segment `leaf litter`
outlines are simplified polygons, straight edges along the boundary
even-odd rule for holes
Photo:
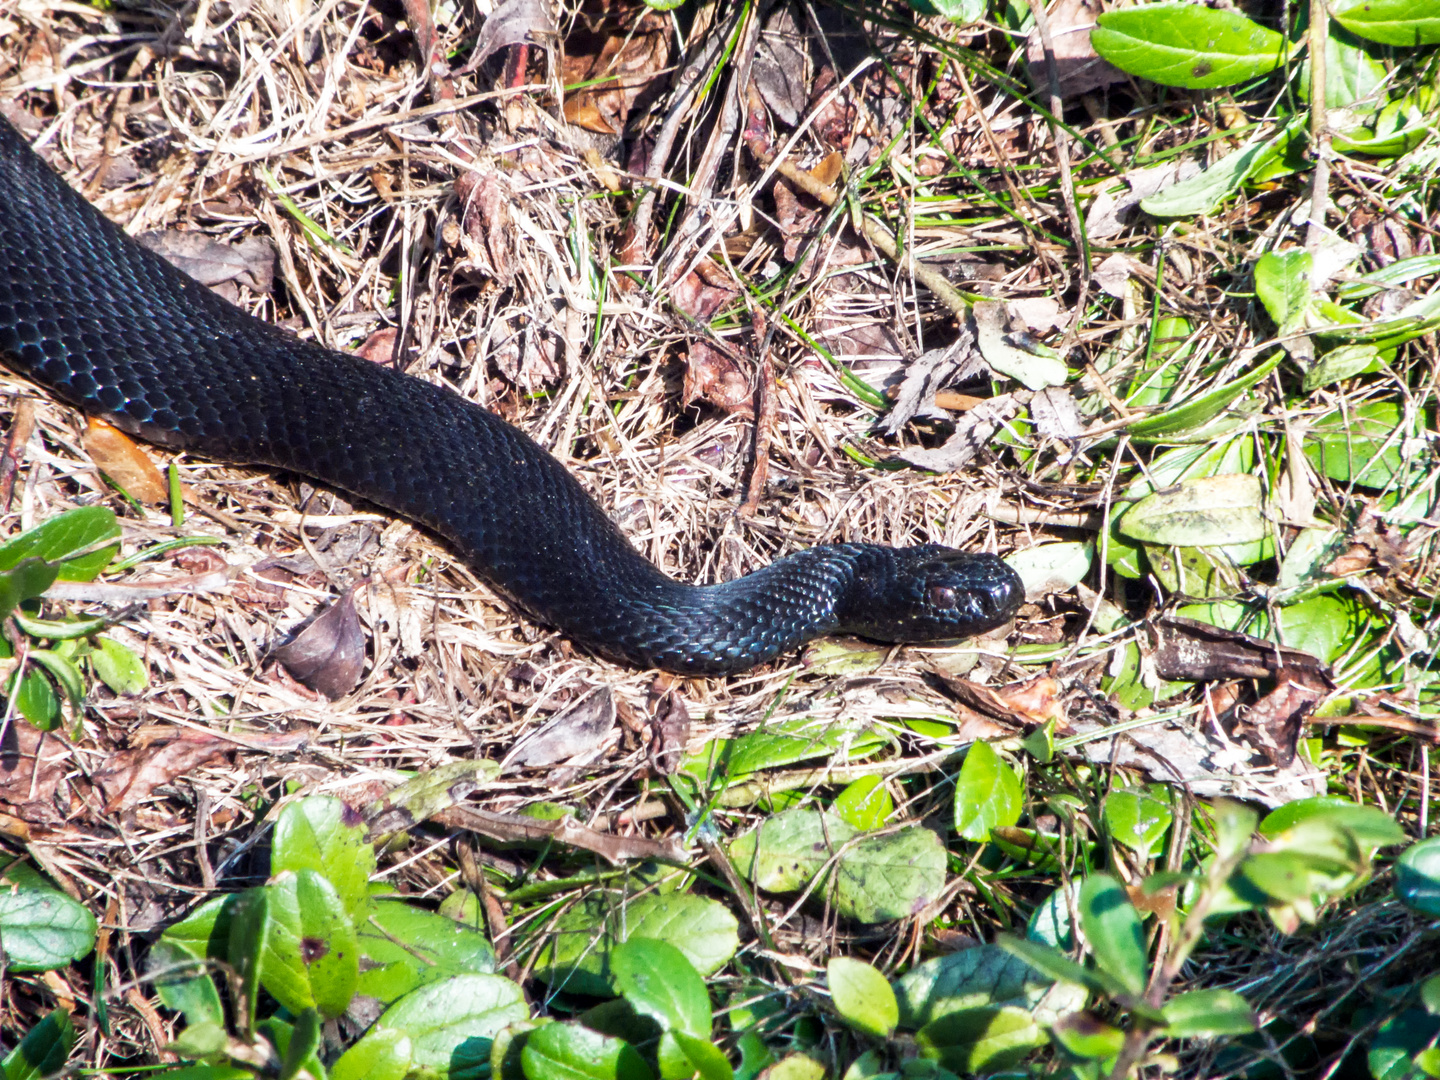
[[[180,50],[128,55],[106,11],[17,9],[0,56],[6,111],[103,210],[137,231],[176,224],[241,302],[319,340],[451,385],[526,429],[574,469],[648,556],[686,580],[728,579],[809,543],[854,539],[1019,551],[1123,516],[1125,486],[1143,468],[1161,502],[1210,478],[1244,497],[1190,500],[1236,589],[1270,588],[1232,549],[1275,518],[1239,443],[1293,424],[1285,475],[1305,495],[1286,506],[1364,507],[1336,558],[1300,574],[1293,587],[1354,586],[1355,610],[1394,612],[1435,580],[1432,414],[1376,411],[1355,377],[1379,352],[1314,385],[1294,410],[1266,380],[1241,385],[1274,327],[1228,300],[1250,246],[1287,229],[1284,175],[1226,202],[1271,143],[1228,128],[1229,119],[1128,99],[1087,45],[1085,4],[1052,11],[1063,95],[1090,95],[1072,145],[1090,240],[1114,244],[1088,270],[1101,297],[1075,315],[1076,254],[1046,125],[993,70],[966,66],[957,47],[994,48],[981,32],[927,18],[914,33],[831,9],[777,9],[763,26],[720,8],[679,38],[671,21],[635,3],[584,4],[565,18],[510,0],[477,30],[443,6],[412,30],[362,5],[294,6],[280,38],[259,12],[201,9]],[[1101,538],[1088,580],[1109,593],[1038,592],[1008,642],[928,651],[826,643],[844,662],[806,657],[727,680],[666,680],[581,655],[499,603],[451,553],[416,529],[347,505],[317,514],[286,478],[178,458],[194,511],[179,530],[159,511],[123,507],[65,411],[6,376],[15,401],[35,408],[39,432],[19,444],[12,533],[75,505],[107,501],[123,511],[125,553],[194,534],[217,546],[161,555],[69,601],[146,605],[126,626],[151,675],[138,699],[95,685],[74,741],[9,716],[0,745],[0,825],[55,879],[128,935],[245,878],[271,803],[296,790],[337,794],[359,808],[460,756],[516,767],[503,781],[483,771],[424,800],[410,822],[489,860],[501,888],[552,887],[576,902],[570,922],[551,923],[515,899],[515,938],[556,979],[569,942],[583,974],[605,978],[588,945],[617,919],[600,885],[567,885],[589,851],[611,863],[696,858],[686,817],[709,804],[780,954],[822,968],[858,924],[896,920],[865,953],[899,969],[957,922],[993,930],[995,914],[975,898],[974,866],[956,876],[947,788],[974,736],[1054,739],[1057,765],[1120,784],[1142,776],[1273,804],[1334,787],[1383,799],[1425,784],[1408,740],[1433,738],[1433,721],[1411,687],[1356,683],[1363,656],[1290,647],[1260,618],[1232,631],[1256,667],[1242,670],[1215,639],[1177,671],[1139,619],[1149,601],[1125,551],[1160,566],[1174,530]],[[1387,175],[1347,162],[1343,223],[1373,249],[1341,282],[1376,264],[1433,253],[1434,219],[1386,208]],[[745,906],[717,888],[628,904],[638,922],[699,932],[696,961],[716,971],[737,947],[765,954]],[[819,759],[795,760],[772,744],[735,788],[685,788],[684,754],[785,725],[883,737],[825,745]],[[265,665],[274,642],[327,606],[345,626],[317,661],[328,703]],[[823,801],[847,783],[878,778],[899,808],[889,830],[856,840]],[[763,876],[733,846],[792,820],[805,822],[807,875]],[[96,1069],[161,1052],[143,1009],[116,998],[109,1014],[122,1038],[86,1051]],[[1008,961],[982,947],[957,953],[956,994],[996,1004]],[[456,856],[416,848],[396,875],[407,893],[436,896],[454,887]],[[1172,361],[1146,342],[1146,310],[1154,299],[1189,321]],[[770,477],[751,516],[735,517],[760,423]],[[1401,930],[1366,911],[1325,929],[1328,946],[1367,937]],[[1143,214],[1210,213],[1155,252]],[[1422,619],[1406,630],[1411,670],[1433,677],[1433,627]],[[127,76],[118,143],[107,138],[113,90],[88,75]],[[3,1019],[21,1026],[49,991],[28,980]],[[759,407],[761,336],[776,362],[773,409]],[[1023,820],[1038,845],[1061,820],[1037,800]],[[1383,319],[1433,294],[1433,274],[1412,279]],[[943,290],[946,277],[976,311],[976,347]],[[1033,900],[1035,881],[983,879],[1009,901]],[[1356,730],[1389,732],[1374,758],[1353,748]],[[1298,1011],[1268,964],[1247,974]],[[471,50],[468,64],[417,64],[416,35],[433,59]],[[122,25],[160,41],[164,21],[147,14]],[[1119,126],[1147,123],[1143,144],[1113,142]],[[1348,693],[1353,721],[1318,711]],[[740,65],[717,66],[721,45],[734,39]],[[1391,365],[1431,356],[1433,336]],[[1035,79],[1034,34],[1017,39]],[[279,251],[271,286],[262,246]],[[1230,603],[1236,593],[1170,601]]]

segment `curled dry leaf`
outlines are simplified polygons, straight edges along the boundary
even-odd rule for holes
[[[1334,687],[1328,677],[1314,667],[1296,666],[1282,666],[1277,674],[1274,688],[1249,709],[1238,732],[1247,736],[1273,764],[1282,768],[1287,767],[1295,760],[1298,740],[1303,724],[1315,707]]]
[[[559,713],[533,734],[517,745],[506,758],[505,769],[546,766],[581,758],[589,761],[605,747],[616,723],[616,706],[613,694],[608,687],[602,686],[590,692]]]
[[[1076,402],[1070,391],[1062,387],[1056,386],[1047,388],[1035,394],[1030,403],[1031,414],[1038,432],[1044,436],[1070,440],[1079,438],[1086,427]]]
[[[355,355],[376,363],[389,364],[394,362],[396,345],[399,338],[399,330],[395,327],[383,327],[369,335],[359,348],[355,350]]]
[[[936,395],[947,384],[960,381],[983,368],[983,360],[975,349],[973,332],[963,324],[956,338],[950,345],[925,352],[907,365],[896,392],[894,405],[877,426],[881,432],[893,435],[914,417],[948,419],[948,414],[937,404]]]
[[[684,377],[682,400],[686,406],[700,399],[726,412],[753,416],[753,396],[748,378],[733,359],[702,340],[691,344]]]
[[[233,244],[218,242],[199,232],[164,230],[142,234],[136,238],[143,246],[160,255],[177,268],[204,284],[213,287],[230,282],[245,286],[257,294],[269,294],[273,286],[275,253],[272,243],[262,237],[251,237]]]
[[[82,441],[85,450],[97,468],[126,493],[139,502],[154,505],[167,503],[169,496],[168,483],[147,453],[130,439],[125,433],[103,421],[93,418],[88,421]]]
[[[461,242],[465,249],[470,267],[486,274],[502,286],[511,286],[515,278],[514,254],[517,249],[517,234],[510,208],[513,194],[507,181],[492,169],[471,169],[461,174],[455,181],[455,193],[463,208]]]
[[[365,656],[365,638],[354,603],[355,588],[345,592],[288,643],[274,650],[275,657],[296,680],[330,700],[336,700],[353,690],[360,680]]]
[[[461,70],[461,74],[475,71],[495,52],[507,46],[530,43],[546,46],[557,37],[557,31],[550,13],[550,6],[542,0],[504,0],[486,19],[476,39],[471,59]]]
[[[1245,747],[1239,747],[1197,724],[1172,725],[1163,721],[1133,729],[1114,737],[1104,737],[1103,726],[1092,720],[1076,720],[1073,725],[1076,734],[1097,736],[1081,745],[1081,753],[1092,763],[1136,770],[1164,783],[1183,782],[1194,795],[1203,798],[1226,797],[1250,800],[1272,808],[1300,799],[1323,795],[1326,790],[1326,774],[1297,755],[1287,766],[1266,766]]]
[[[636,101],[656,84],[656,77],[669,64],[672,32],[666,15],[649,10],[637,16],[634,5],[616,3],[607,5],[609,9],[592,27],[580,27],[568,34],[562,74],[565,84],[595,83],[565,98],[564,109],[566,120],[602,134],[616,135],[624,131]]]
[[[1022,401],[1020,394],[1007,394],[983,402],[972,409],[957,421],[955,431],[942,446],[934,449],[919,447],[902,449],[896,456],[914,466],[940,473],[953,472],[968,464],[991,441],[1002,426],[1018,415]],[[1023,400],[1028,400],[1028,393]]]
[[[1168,681],[1204,681],[1238,678],[1262,678],[1274,675],[1284,669],[1323,672],[1324,665],[1313,655],[1246,634],[1174,615],[1166,615],[1157,627],[1157,645],[1153,654],[1157,674]]]
[[[798,122],[806,101],[804,82],[806,67],[806,55],[796,43],[798,34],[793,11],[788,7],[781,7],[771,16],[759,41],[752,69],[754,84],[765,104],[786,127],[794,127]]]
[[[1044,675],[996,689],[951,675],[938,668],[932,670],[960,703],[976,713],[997,721],[1012,731],[1018,728],[1029,728],[1054,720],[1060,730],[1068,727],[1059,699],[1059,684],[1050,676]]]
[[[651,769],[656,775],[665,776],[675,772],[683,758],[690,732],[690,717],[682,697],[672,689],[663,695],[655,706],[655,717],[647,753]]]

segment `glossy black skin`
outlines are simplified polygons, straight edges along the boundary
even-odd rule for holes
[[[886,641],[919,641],[968,637],[1009,620],[1024,596],[1016,574],[996,557],[931,546],[908,549],[846,544],[808,548],[738,580],[703,587],[673,581],[640,555],[572,476],[530,437],[450,391],[375,363],[307,343],[238,309],[126,237],[42,162],[9,124],[0,117],[0,354],[6,363],[75,406],[148,440],[229,461],[273,466],[312,477],[423,524],[449,541],[483,577],[520,606],[590,649],[630,663],[685,673],[738,672],[819,636],[840,630]]]

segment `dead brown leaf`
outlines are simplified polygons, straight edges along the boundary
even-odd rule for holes
[[[515,746],[504,762],[504,770],[530,767],[537,768],[566,762],[578,765],[590,762],[605,748],[616,724],[616,705],[613,693],[608,687],[602,686],[590,692],[557,714],[538,730]]]
[[[1048,18],[1061,98],[1071,98],[1127,79],[1125,74],[1098,56],[1092,45],[1090,32],[1103,8],[1098,0],[1060,0],[1049,9]],[[1033,84],[1041,88],[1047,87],[1049,78],[1041,35],[1037,29],[1032,29],[1026,43],[1026,55]]]
[[[507,287],[515,281],[514,261],[518,238],[510,208],[513,195],[508,181],[492,169],[470,169],[457,177],[454,185],[456,197],[463,207],[461,241],[472,267],[491,277],[502,286]]]
[[[147,453],[120,430],[99,419],[90,418],[81,442],[97,468],[125,492],[140,502],[153,505],[163,505],[169,500],[169,485]]]
[[[595,83],[566,97],[563,110],[566,120],[605,134],[618,134],[624,131],[633,108],[646,92],[661,89],[656,77],[669,63],[672,33],[667,18],[643,5],[622,0],[599,4],[599,13],[591,5],[582,11],[582,23],[566,38],[563,74],[565,84]]]
[[[212,288],[231,282],[246,287],[256,294],[268,295],[273,288],[275,249],[269,241],[260,237],[250,237],[233,244],[217,242],[200,232],[165,230],[141,234],[137,239],[141,245],[158,254],[191,277]],[[238,296],[233,288],[228,292]]]
[[[159,745],[138,746],[115,754],[108,758],[105,766],[94,774],[94,778],[105,798],[105,811],[111,813],[131,809],[150,797],[155,788],[168,783],[234,748],[232,744],[209,734],[187,730]]]
[[[1309,654],[1242,633],[1173,615],[1166,615],[1157,627],[1158,643],[1153,653],[1156,669],[1161,678],[1172,681],[1206,681],[1239,678],[1264,678],[1285,669],[1303,669],[1320,673],[1324,667],[1319,659]]]
[[[1237,733],[1244,734],[1277,766],[1286,768],[1295,758],[1298,738],[1305,721],[1320,700],[1333,688],[1333,684],[1318,670],[1299,667],[1282,667],[1276,677],[1276,686],[1247,711]]]
[[[671,689],[663,695],[655,706],[651,737],[647,750],[648,759],[652,770],[657,776],[668,776],[677,769],[684,755],[690,732],[690,717],[682,697]]]
[[[357,586],[346,591],[289,642],[274,651],[275,657],[296,680],[333,701],[350,692],[359,683],[365,656],[365,636],[353,601]]]
[[[73,749],[64,737],[56,733],[41,732],[23,719],[14,716],[4,728],[0,743],[0,801],[13,808],[15,816],[30,826],[54,827],[64,823],[76,807],[79,795],[65,778],[73,766]]]
[[[389,364],[394,363],[396,346],[399,336],[399,329],[395,327],[383,327],[369,335],[365,341],[354,351],[356,355],[376,363]]]

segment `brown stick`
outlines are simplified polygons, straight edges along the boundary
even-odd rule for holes
[[[753,460],[745,499],[738,511],[741,516],[753,516],[758,509],[768,477],[768,456],[777,412],[776,403],[777,394],[775,373],[763,311],[758,306],[751,309],[752,329],[759,348],[756,397],[756,414],[753,432]]]

